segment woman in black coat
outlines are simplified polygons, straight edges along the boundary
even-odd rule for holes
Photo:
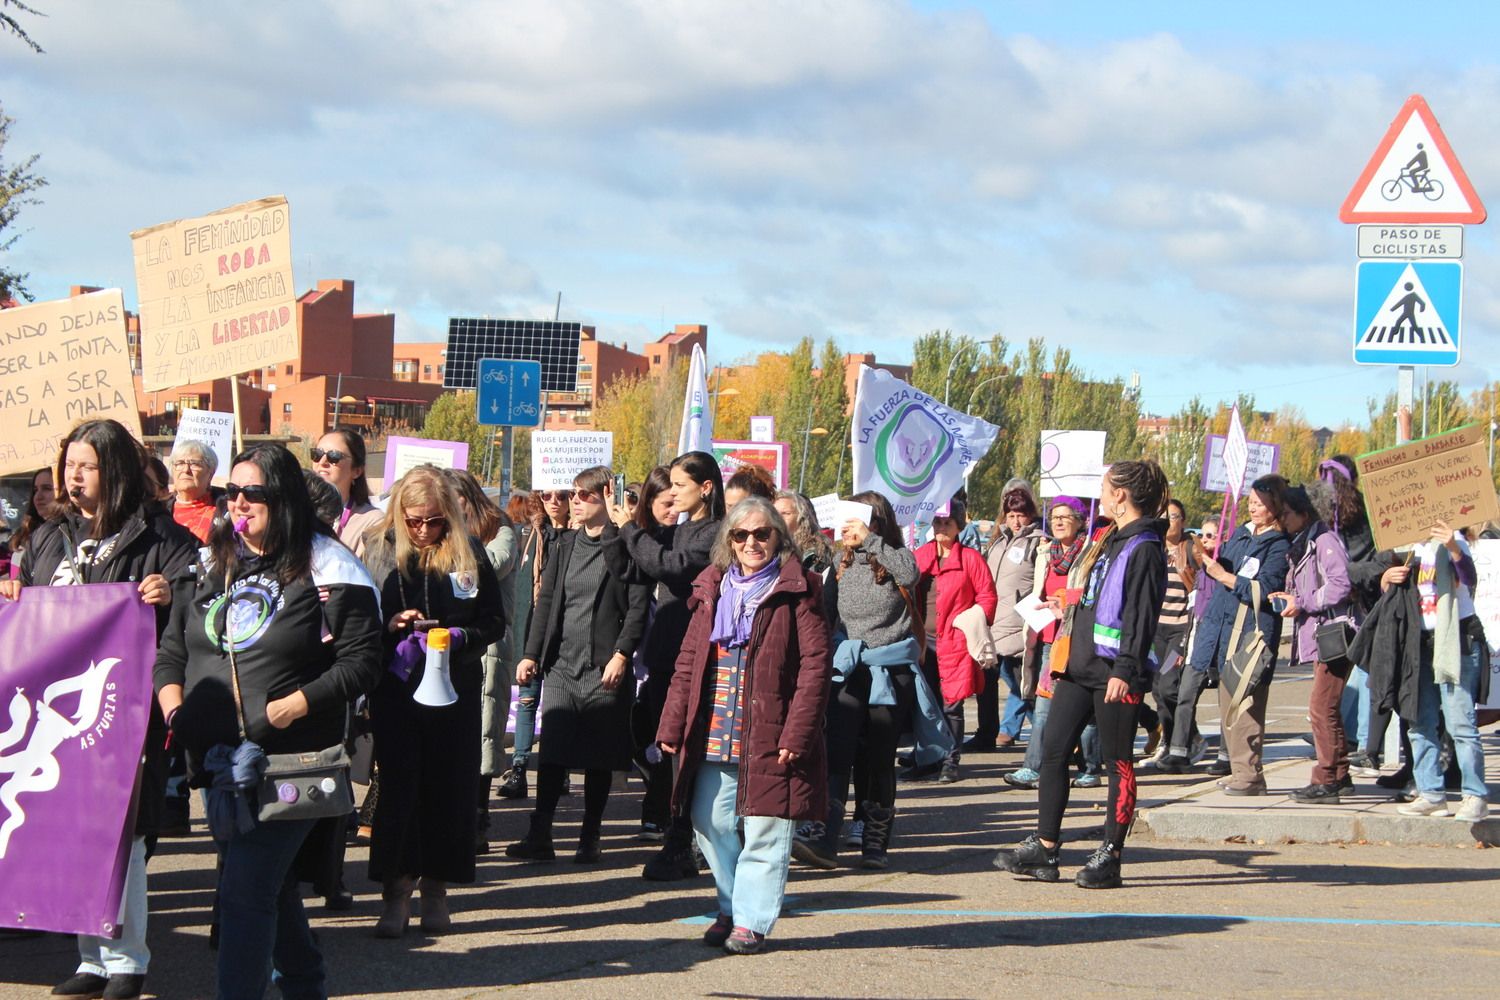
[[[30,535],[21,554],[18,580],[0,583],[0,593],[13,598],[21,587],[126,582],[137,583],[143,601],[156,609],[158,638],[166,625],[173,585],[189,577],[197,555],[196,540],[167,515],[148,493],[144,469],[145,451],[121,423],[98,419],[79,424],[61,443],[54,481],[59,484],[59,504],[50,518]],[[96,995],[107,987],[113,996],[135,996],[141,991],[150,957],[146,942],[147,899],[146,872],[147,839],[155,837],[164,801],[166,777],[165,744],[166,726],[158,706],[152,705],[136,797],[139,803],[124,889],[120,937],[112,939],[79,934],[80,965],[76,974],[53,991],[60,995]]]
[[[585,771],[585,813],[575,863],[598,861],[600,829],[614,771],[629,770],[632,759],[630,712],[635,693],[630,664],[644,633],[649,597],[645,584],[628,584],[609,571],[603,553],[606,540],[616,532],[606,513],[605,490],[610,481],[609,469],[596,466],[579,474],[573,482],[572,519],[575,529],[561,536],[545,570],[524,657],[517,665],[517,683],[527,684],[539,669],[543,672],[541,754],[536,791],[537,802],[526,837],[506,849],[508,857],[529,860],[553,860],[552,821],[569,770]]]
[[[648,672],[642,693],[645,703],[641,729],[653,735],[659,723],[680,648],[692,616],[686,604],[697,576],[710,565],[712,547],[725,512],[724,488],[718,462],[707,452],[695,451],[679,455],[668,468],[673,513],[684,519],[666,528],[651,529],[632,522],[629,512],[617,503],[610,505],[609,516],[620,529],[618,537],[605,543],[605,555],[612,572],[630,581],[648,584],[657,601],[642,655]],[[643,877],[656,881],[673,881],[699,874],[694,854],[692,825],[687,815],[672,815],[662,848],[644,867]],[[659,756],[647,773],[646,805],[652,814],[643,813],[643,820],[658,823],[670,797],[673,778],[672,762]]]
[[[381,789],[374,817],[370,855],[370,878],[382,882],[386,909],[375,927],[378,937],[400,937],[408,924],[410,895],[420,879],[422,930],[435,934],[450,927],[446,884],[474,881],[476,814],[473,795],[480,774],[482,655],[505,629],[497,577],[480,543],[469,535],[457,495],[439,469],[426,465],[413,468],[398,482],[390,497],[384,533],[368,541],[364,558],[381,592],[386,669],[370,703]],[[457,701],[437,707],[414,700],[425,674],[426,633],[436,627],[450,632],[450,674]]]

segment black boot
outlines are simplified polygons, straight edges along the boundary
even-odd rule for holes
[[[489,796],[491,789],[491,780],[483,776],[480,780],[478,799],[476,810],[475,847],[476,855],[488,854],[491,849],[488,837],[488,832],[490,827]]]
[[[578,847],[573,858],[575,864],[588,864],[597,863],[601,858],[600,837],[601,817],[584,816]]]
[[[552,817],[532,812],[528,832],[522,840],[507,846],[505,853],[507,857],[525,860],[548,861],[556,860],[552,839]]]
[[[1121,860],[1107,844],[1101,846],[1092,853],[1084,867],[1078,871],[1075,880],[1078,886],[1091,889],[1102,889],[1119,888],[1122,884],[1121,873]]]
[[[863,805],[865,820],[861,866],[866,869],[882,870],[888,867],[888,849],[891,838],[895,810],[867,800]]]
[[[824,822],[810,822],[794,841],[792,849],[795,859],[824,870],[835,868],[837,864],[838,840],[845,810],[845,803],[830,799],[828,812]]]
[[[525,765],[514,765],[504,775],[499,790],[499,794],[502,798],[513,799],[523,799],[528,797],[528,790]]]
[[[697,876],[699,869],[693,850],[691,827],[679,819],[674,819],[666,834],[660,851],[649,860],[644,867],[642,874],[645,879],[655,881],[676,881]]]
[[[1031,833],[1016,848],[998,851],[993,860],[994,866],[1005,871],[1043,881],[1054,882],[1059,879],[1057,846],[1047,849],[1036,835]]]

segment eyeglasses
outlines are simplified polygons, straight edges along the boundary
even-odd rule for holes
[[[602,501],[602,494],[598,492],[582,489],[578,489],[573,492],[572,498],[582,503],[596,503]]]
[[[734,529],[729,532],[729,538],[734,544],[742,545],[752,536],[758,543],[765,543],[778,533],[774,527],[762,527],[754,529]]]
[[[404,522],[409,531],[414,532],[428,528],[445,529],[448,523],[448,519],[441,515],[423,518],[406,516]]]
[[[242,487],[233,483],[227,483],[225,489],[225,494],[228,500],[232,502],[238,500],[242,494],[246,502],[254,504],[267,504],[270,494],[266,486],[260,485],[251,485]]]
[[[201,471],[206,467],[206,463],[201,460],[177,460],[172,462],[172,467],[174,471],[190,470],[194,472]]]
[[[628,503],[637,503],[639,500],[639,494],[635,491],[628,491],[625,492],[625,498]]]
[[[337,465],[345,459],[351,457],[346,453],[337,449],[326,450],[315,447],[310,450],[309,454],[313,462],[321,462],[326,460],[330,465]]]
[[[1169,521],[1181,521],[1185,518],[1180,514],[1168,514],[1167,519]]]
[[[548,502],[568,502],[573,497],[573,490],[547,490],[539,492],[541,499]]]

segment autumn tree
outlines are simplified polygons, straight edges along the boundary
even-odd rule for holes
[[[676,454],[689,367],[688,361],[682,358],[664,377],[645,374],[624,376],[613,380],[596,398],[593,422],[595,429],[609,431],[613,434],[613,469],[630,480],[643,480],[653,468],[671,460]]]
[[[21,237],[13,228],[22,207],[39,201],[35,193],[48,182],[33,170],[39,158],[34,154],[11,163],[6,159],[5,150],[13,120],[0,109],[0,254],[8,252]],[[24,285],[28,274],[0,262],[0,303],[17,297],[30,301],[32,297]],[[5,25],[24,40],[29,40],[0,6],[0,25]]]
[[[430,408],[422,427],[415,435],[425,439],[468,443],[469,447],[467,469],[478,477],[483,478],[487,454],[495,428],[477,423],[476,394],[471,391],[449,391],[439,395]],[[498,458],[493,458],[491,466],[498,465]]]

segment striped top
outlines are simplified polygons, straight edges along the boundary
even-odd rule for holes
[[[717,763],[736,763],[740,758],[743,728],[743,715],[742,706],[744,669],[746,665],[744,647],[732,648],[720,645],[716,647],[717,657],[713,696],[705,754],[705,760]]]
[[[1189,623],[1189,594],[1183,579],[1174,560],[1170,558],[1166,561],[1167,581],[1158,623],[1161,628],[1184,627]]]

